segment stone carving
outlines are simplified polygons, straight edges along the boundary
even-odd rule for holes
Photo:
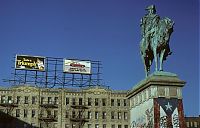
[[[166,60],[167,56],[171,54],[170,48],[169,46],[169,42],[172,31],[173,33],[173,28],[174,22],[170,19],[166,17],[162,19],[161,19],[159,15],[156,14],[156,10],[155,5],[151,5],[146,8],[146,9],[149,13],[144,16],[141,20],[141,25],[140,23],[141,29],[142,39],[140,43],[140,51],[142,59],[144,64],[146,77],[149,75],[150,69],[153,59],[155,60],[155,71],[158,71],[158,58],[159,60],[160,65],[159,70],[162,71],[163,69],[163,61]]]

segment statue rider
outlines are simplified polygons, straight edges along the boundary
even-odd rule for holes
[[[148,6],[145,10],[149,11],[148,12],[148,14],[146,14],[141,20],[141,24],[140,22],[142,37],[145,44],[145,47],[147,50],[150,42],[150,39],[156,35],[154,34],[156,30],[157,28],[158,30],[159,19],[160,21],[160,16],[156,14],[156,10],[155,5],[152,5]]]

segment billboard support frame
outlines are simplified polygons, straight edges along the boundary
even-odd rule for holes
[[[45,59],[45,71],[33,70],[17,69],[14,67],[13,79],[4,79],[4,82],[9,82],[9,84],[14,86],[19,85],[25,84],[30,85],[34,85],[38,87],[53,88],[58,88],[73,87],[77,87],[96,86],[105,86],[101,82],[101,80],[102,82],[100,69],[102,68],[102,65],[100,61],[97,61],[87,60],[90,61],[92,66],[91,67],[92,73],[90,74],[79,74],[69,73],[63,72],[63,65],[64,59],[62,58],[48,57],[44,57]],[[85,60],[81,60],[79,61],[83,61]],[[110,87],[106,86],[107,87],[109,88]]]

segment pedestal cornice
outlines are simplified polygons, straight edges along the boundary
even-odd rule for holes
[[[155,72],[153,73],[149,76],[143,80],[141,81],[137,84],[128,92],[127,97],[130,98],[140,92],[146,88],[148,88],[148,87],[153,85],[156,86],[171,86],[182,87],[184,86],[186,82],[182,80],[180,80],[176,74],[168,72],[158,71],[160,72]]]

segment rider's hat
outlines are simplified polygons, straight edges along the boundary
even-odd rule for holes
[[[155,6],[156,5],[152,5],[148,6],[145,10],[152,10],[156,11]]]

